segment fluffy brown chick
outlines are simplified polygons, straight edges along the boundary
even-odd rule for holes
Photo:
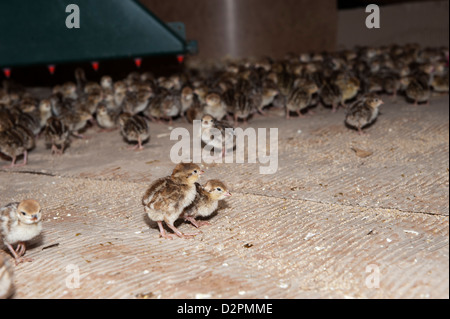
[[[321,100],[324,105],[331,106],[332,110],[333,114],[335,112],[342,101],[342,93],[339,87],[331,81],[326,81],[321,90],[320,95]]]
[[[52,154],[62,155],[66,147],[70,142],[69,135],[70,137],[70,132],[65,124],[59,119],[55,117],[50,117],[47,121],[46,125],[44,129],[44,133],[45,141],[47,145],[51,146]]]
[[[0,133],[0,152],[6,155],[12,159],[11,164],[4,166],[10,168],[16,166],[23,166],[27,164],[28,158],[28,150],[32,149],[35,145],[35,136],[30,130],[25,127],[21,125],[14,125],[14,126]],[[19,164],[16,164],[16,158],[22,154],[23,154],[23,163]]]
[[[409,78],[411,79],[408,85],[405,90],[405,93],[408,99],[414,101],[414,105],[417,105],[418,103],[425,102],[429,105],[429,100],[431,96],[431,86],[433,79],[432,75],[434,68],[432,64],[429,64],[422,66],[421,70],[417,72]]]
[[[92,115],[88,110],[80,109],[79,109],[72,112],[65,113],[61,118],[61,120],[70,132],[75,136],[81,138],[86,138],[81,134],[78,132],[85,128],[88,121],[92,119]]]
[[[142,198],[142,202],[145,211],[151,220],[157,222],[160,232],[160,236],[169,239],[173,237],[165,232],[162,221],[164,221],[169,228],[173,230],[178,237],[185,238],[192,237],[194,234],[184,234],[175,227],[174,223],[180,216],[185,208],[192,203],[196,195],[196,188],[195,183],[203,172],[198,165],[190,163],[180,163],[174,169],[171,175],[157,180],[149,187]]]
[[[34,238],[40,234],[42,230],[41,211],[40,204],[35,200],[29,198],[18,203],[16,202],[8,204],[0,208],[0,237],[11,253],[14,256],[16,264],[25,261],[31,261],[31,259],[22,257],[25,253],[26,249],[25,242]],[[12,245],[17,244],[18,244],[15,250]]]
[[[360,91],[360,82],[358,78],[357,77],[346,74],[339,74],[336,79],[335,84],[338,85],[342,93],[342,100],[341,102],[344,106],[345,102],[346,102],[352,99],[357,96],[359,89]]]
[[[219,120],[223,119],[227,113],[226,106],[223,102],[221,96],[217,93],[210,93],[206,95],[205,100],[205,105],[203,111],[205,114],[209,114],[213,116],[215,118]]]
[[[139,114],[132,115],[128,113],[122,113],[119,117],[119,124],[121,129],[121,133],[124,138],[129,142],[136,142],[138,143],[133,147],[130,148],[136,150],[143,150],[143,143],[149,139],[150,135],[148,123],[145,117],[138,115]]]
[[[346,112],[345,123],[352,127],[356,128],[361,136],[363,133],[362,128],[374,122],[378,115],[379,111],[379,106],[384,103],[380,98],[372,96],[360,99],[350,106]]]
[[[301,118],[302,116],[301,111],[305,109],[311,105],[312,99],[312,95],[318,91],[318,86],[314,83],[307,83],[309,84],[302,85],[294,89],[289,95],[287,99],[286,106],[286,119],[290,119],[290,112],[296,112]]]
[[[113,130],[117,128],[118,120],[119,114],[120,116],[120,111],[112,110],[107,108],[106,103],[102,102],[97,106],[96,114],[95,112],[96,119],[98,126],[104,130]]]
[[[197,192],[196,196],[192,203],[184,210],[183,215],[184,219],[190,221],[194,226],[198,228],[204,225],[210,225],[207,221],[196,220],[196,218],[201,217],[209,217],[217,209],[219,201],[227,198],[231,196],[231,194],[228,190],[224,183],[218,180],[208,180],[204,186],[200,185],[199,183],[195,183]]]

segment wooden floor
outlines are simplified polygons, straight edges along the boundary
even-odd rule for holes
[[[260,175],[260,163],[204,164],[203,182],[213,178],[221,179],[230,187],[233,194],[194,239],[159,239],[157,226],[145,216],[140,200],[147,186],[155,179],[169,174],[174,166],[168,154],[176,141],[170,141],[170,130],[176,127],[184,127],[192,131],[192,126],[180,119],[171,124],[151,124],[151,138],[142,152],[128,150],[119,132],[98,132],[96,128],[88,128],[86,140],[74,139],[63,156],[54,157],[41,138],[29,155],[29,166],[0,170],[0,205],[32,197],[40,201],[43,208],[43,235],[30,244],[26,255],[35,261],[15,266],[16,298],[449,298],[449,97],[434,97],[430,106],[408,104],[401,98],[394,102],[387,96],[377,122],[361,136],[343,124],[344,110],[333,113],[319,105],[312,116],[285,120],[281,110],[271,110],[269,117],[254,117],[246,127],[278,128],[278,171],[274,174]],[[180,222],[179,229],[185,232],[194,231],[192,225]]]

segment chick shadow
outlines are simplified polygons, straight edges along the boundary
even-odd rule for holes
[[[45,235],[41,233],[36,237],[26,242],[25,241],[26,249],[25,256],[31,251],[35,250],[38,251],[38,248],[44,245],[44,243]],[[4,253],[5,253],[9,256],[14,259],[9,250],[4,244],[0,244],[0,247]],[[18,244],[13,244],[15,245],[12,245],[15,250]],[[33,259],[37,259],[39,257],[35,256],[34,255]]]
[[[71,147],[71,139],[69,139],[69,140],[64,146],[64,151],[61,153],[53,153],[50,155],[57,157],[57,156],[61,156],[65,154],[67,150]],[[45,148],[47,151],[52,149],[52,144],[50,143],[46,143],[45,146]],[[58,149],[61,149],[61,147],[58,147]],[[78,136],[77,139],[79,139]]]
[[[158,233],[159,235],[159,228],[157,222],[150,219],[147,214],[144,213],[142,217],[144,222],[148,225],[151,230],[156,230]],[[175,220],[174,226],[178,228],[178,227],[184,223],[190,224],[189,222],[184,220],[183,218],[179,218],[176,222]],[[166,232],[170,233],[168,234],[173,234],[173,230],[172,230],[167,226],[165,222],[162,223],[162,224]]]
[[[125,137],[122,137],[122,141],[126,144],[128,145],[128,149],[133,149],[133,148],[138,146],[138,142],[136,141],[135,143],[134,141],[132,142],[128,141]],[[141,141],[142,146],[144,147],[145,145],[150,143],[150,137],[146,139]],[[140,151],[142,150],[138,150],[136,151]]]
[[[369,124],[365,125],[361,128],[363,130],[364,134],[367,134],[364,130],[369,128],[373,126],[378,120],[378,119],[377,117],[374,121]],[[357,128],[352,126],[345,122],[344,121],[345,126],[349,129],[353,130],[357,132],[358,130]]]
[[[143,213],[142,215],[142,219],[145,223],[146,224],[148,225],[150,229],[158,229],[158,227],[157,222],[154,221],[149,218],[147,214]],[[164,223],[163,224],[164,226]]]
[[[38,235],[38,236],[27,242],[26,241],[26,245],[27,251],[30,250],[36,249],[40,247],[43,247],[45,242],[45,234],[42,233]]]
[[[12,158],[0,152],[0,169],[3,168],[10,168],[9,165],[12,161]],[[16,157],[15,165],[20,164],[22,163],[24,158],[22,153]]]

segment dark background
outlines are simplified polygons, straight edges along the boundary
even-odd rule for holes
[[[239,57],[268,56],[279,59],[289,52],[296,53],[330,51],[346,48],[352,48],[356,45],[384,45],[394,43],[416,42],[426,46],[448,46],[448,1],[416,0],[383,0],[379,1],[359,0],[276,0],[138,0],[164,22],[182,21],[185,25],[187,40],[198,40],[198,53],[190,60],[200,60],[200,63],[224,57]],[[83,67],[89,80],[98,80],[103,74],[109,74],[115,79],[123,78],[131,71],[138,70],[132,59],[100,61],[100,68],[95,72],[89,62],[56,65],[56,72],[52,76],[44,65],[13,69],[11,79],[26,85],[37,86],[52,85],[73,79],[73,70],[79,66]],[[174,56],[143,58],[140,71],[151,71],[157,76],[181,70],[182,66]],[[368,30],[365,26],[365,6],[374,2],[381,6],[381,28],[377,30]],[[0,80],[5,78],[0,73]]]

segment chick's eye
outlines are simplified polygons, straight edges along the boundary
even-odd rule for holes
[[[25,216],[26,214],[26,213],[22,211],[21,214]]]
[[[219,187],[215,189],[218,191],[221,192],[223,190]]]
[[[198,171],[196,170],[194,170],[194,173],[198,173]]]

